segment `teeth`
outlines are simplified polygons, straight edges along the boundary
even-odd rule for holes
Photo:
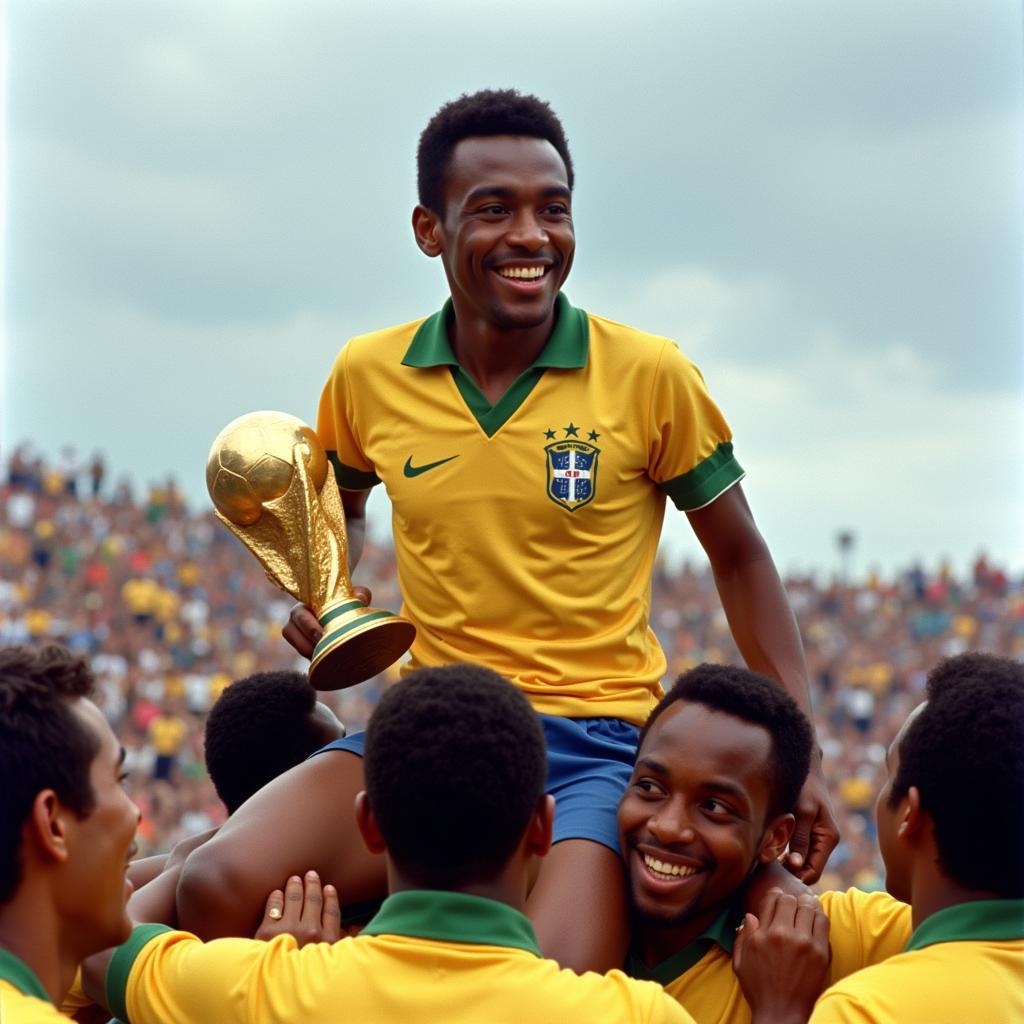
[[[668,864],[650,856],[645,854],[644,859],[645,864],[653,873],[666,877],[688,877],[696,873],[698,869],[692,867]]]
[[[532,267],[504,267],[499,269],[498,272],[501,276],[508,278],[531,280],[538,279],[544,275],[546,268],[542,266],[534,266]]]

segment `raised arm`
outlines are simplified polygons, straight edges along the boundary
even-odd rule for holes
[[[720,598],[735,641],[749,668],[777,680],[791,694],[813,723],[806,667],[799,632],[783,586],[770,553],[756,525],[740,485],[736,484],[704,508],[686,514],[710,561]],[[838,829],[821,766],[820,751],[813,756],[811,772],[796,809],[796,826],[791,844],[788,866],[803,882],[810,883],[818,878],[838,840]]]

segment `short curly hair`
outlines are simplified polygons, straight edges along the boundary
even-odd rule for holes
[[[889,793],[889,805],[894,808],[913,785],[920,791],[922,808],[932,817],[940,867],[949,878],[964,887],[996,892],[1003,898],[1024,898],[1024,664],[983,653],[967,653],[942,661],[928,676],[925,706],[908,727],[898,747],[899,765]]]
[[[420,137],[417,152],[417,176],[419,203],[438,214],[444,214],[444,193],[447,170],[456,145],[465,138],[505,135],[533,137],[548,140],[564,161],[570,190],[574,183],[574,170],[563,126],[549,104],[532,95],[524,95],[513,89],[493,90],[489,89],[463,95],[441,107],[430,120]]]
[[[323,735],[312,717],[317,697],[305,674],[291,670],[257,673],[234,682],[226,688],[210,710],[205,726],[204,757],[208,773],[219,796],[230,814],[274,778],[298,764],[323,745]]]
[[[445,888],[494,878],[505,866],[524,833],[544,791],[547,757],[539,719],[522,693],[496,673],[479,665],[464,664],[418,670],[383,695],[367,726],[364,765],[366,791],[372,812],[394,862],[426,888]]]
[[[52,788],[63,803],[82,819],[92,811],[96,801],[90,778],[91,764],[100,750],[99,738],[76,716],[70,704],[78,698],[91,697],[95,682],[86,660],[55,644],[35,649],[19,646],[0,649],[0,842],[0,905],[8,901],[14,894],[21,879],[21,831],[39,791]]]
[[[712,710],[727,714],[767,729],[772,739],[772,803],[768,810],[768,819],[792,812],[808,774],[814,739],[811,724],[794,699],[775,681],[740,667],[704,663],[679,676],[676,682],[651,713],[641,731],[638,742],[638,752],[656,720],[670,707],[678,701],[700,704]]]

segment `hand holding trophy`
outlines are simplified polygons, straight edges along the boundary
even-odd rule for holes
[[[247,414],[229,423],[215,439],[207,459],[206,482],[218,518],[253,552],[274,584],[308,606],[315,612],[325,632],[312,653],[309,675],[311,684],[320,691],[349,687],[376,674],[397,660],[411,645],[415,635],[413,623],[389,611],[367,608],[355,597],[348,571],[348,543],[341,497],[324,450],[313,430],[299,419],[284,413],[266,411]]]

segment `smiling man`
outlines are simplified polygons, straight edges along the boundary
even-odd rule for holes
[[[901,954],[833,985],[814,1003],[820,987],[793,986],[781,1000],[775,992],[756,1020],[762,1024],[872,1024],[899,1024],[914,1021],[942,1024],[1017,1022],[1024,1020],[1024,664],[982,653],[967,653],[943,661],[928,675],[926,701],[911,713],[891,745],[886,758],[888,777],[877,798],[876,821],[888,892],[912,905],[914,931]],[[791,920],[766,944],[745,943],[739,972],[753,971],[753,1000],[758,1005],[799,948],[806,948],[806,920]]]
[[[709,557],[736,640],[749,665],[777,679],[807,708],[807,683],[799,637],[774,565],[744,499],[730,431],[697,370],[672,342],[574,307],[562,290],[576,251],[571,199],[575,172],[562,125],[546,102],[507,89],[466,95],[439,110],[421,136],[418,154],[419,203],[411,216],[415,240],[424,255],[441,260],[450,294],[442,309],[424,319],[353,338],[338,356],[321,396],[317,431],[334,464],[348,520],[351,559],[360,558],[369,490],[383,481],[390,497],[403,613],[418,625],[410,667],[480,662],[519,685],[542,717],[549,753],[549,791],[557,797],[554,849],[542,868],[528,908],[544,951],[576,969],[606,969],[620,963],[625,941],[625,908],[614,814],[632,764],[638,728],[657,701],[667,661],[649,625],[650,581],[667,497],[687,514]],[[350,805],[361,784],[362,736],[343,740],[243,809],[186,871],[181,904],[193,908],[192,925],[244,932],[257,921],[263,895],[281,876],[313,866],[338,885],[344,905],[383,893],[383,868],[354,842],[323,834],[319,804],[302,809],[300,794],[331,788]],[[803,876],[817,876],[837,838],[823,780],[817,767],[804,793],[794,847]],[[323,632],[310,611],[295,609],[284,635],[307,656]],[[293,846],[276,853],[263,838],[269,821],[289,821]],[[247,921],[218,892],[244,893]],[[256,845],[266,849],[259,872],[245,862]]]
[[[619,811],[620,839],[626,862],[634,929],[627,970],[635,977],[659,981],[700,1024],[750,1024],[751,1014],[732,963],[735,930],[743,918],[744,886],[755,871],[782,856],[794,828],[792,809],[808,768],[812,743],[810,725],[794,701],[770,680],[735,667],[703,665],[683,675],[651,715],[641,735],[635,768]],[[910,934],[910,908],[884,894],[867,894],[854,890],[825,893],[820,902],[831,923],[830,982],[901,952]]]
[[[6,1024],[67,1021],[56,1009],[69,988],[82,958],[126,939],[132,929],[125,906],[131,890],[126,874],[140,813],[122,788],[124,752],[101,712],[89,698],[94,682],[85,660],[52,645],[36,651],[18,647],[0,650],[0,963],[0,1019]]]

